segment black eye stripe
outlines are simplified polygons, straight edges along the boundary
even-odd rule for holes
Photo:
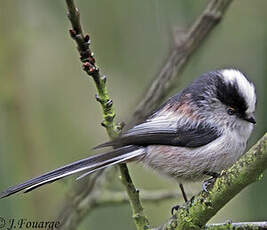
[[[219,77],[218,76],[217,87],[217,97],[221,102],[227,106],[234,108],[239,114],[245,113],[248,107],[245,99],[241,92],[239,91],[237,83],[235,82],[231,84],[224,81]]]

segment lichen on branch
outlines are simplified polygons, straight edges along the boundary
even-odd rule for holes
[[[183,206],[181,206],[172,218],[164,225],[155,229],[169,229],[177,230],[186,229],[199,229],[206,226],[204,225],[227,203],[237,194],[248,185],[258,180],[267,167],[267,132],[259,141],[230,168],[222,172],[209,192],[202,191]]]

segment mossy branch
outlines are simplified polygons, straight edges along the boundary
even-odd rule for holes
[[[258,180],[262,177],[262,174],[267,167],[267,133],[245,154],[230,168],[222,172],[220,176],[216,181],[213,187],[207,193],[203,191],[194,197],[186,204],[180,207],[173,217],[164,225],[156,229],[166,230],[197,229],[204,227],[207,222],[228,202],[243,189],[250,184]]]

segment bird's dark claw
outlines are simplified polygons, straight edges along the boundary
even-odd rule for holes
[[[209,187],[214,184],[216,180],[216,179],[221,175],[215,172],[213,172],[205,171],[204,174],[210,176],[211,176],[211,177],[203,182],[202,187],[203,191],[208,192],[208,187]]]
[[[208,192],[208,188],[215,183],[215,182],[217,178],[218,177],[212,177],[208,179],[203,182],[202,187],[203,191]]]
[[[172,207],[171,211],[171,215],[174,215],[175,211],[179,211],[177,210],[181,207],[178,205],[176,205]]]

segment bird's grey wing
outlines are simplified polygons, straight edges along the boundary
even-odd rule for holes
[[[152,114],[145,122],[135,126],[121,135],[121,136],[114,140],[97,146],[94,148],[98,148],[110,146],[117,147],[129,145],[139,145],[143,146],[152,145],[168,145],[186,147],[199,147],[207,144],[221,136],[221,133],[217,127],[208,123],[199,116],[192,106],[188,103],[189,99],[187,94],[179,93],[172,97],[155,111]]]
[[[96,148],[111,146],[115,146],[138,145],[144,146],[151,145],[168,145],[186,147],[197,147],[205,145],[218,138],[221,134],[217,127],[201,122],[195,124],[188,122],[177,121],[177,119],[173,119],[168,118],[162,119],[158,119],[156,118],[136,126],[129,130],[118,138],[114,140],[97,146]]]

